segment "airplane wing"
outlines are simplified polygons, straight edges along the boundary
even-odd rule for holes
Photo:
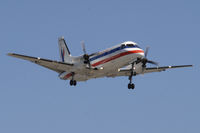
[[[70,69],[72,69],[73,65],[73,64],[66,63],[52,60],[40,58],[38,57],[34,57],[23,55],[12,53],[8,53],[8,55],[14,57],[30,61],[44,67],[57,72],[60,73]]]
[[[158,67],[154,67],[146,68],[144,71],[144,73],[159,72],[164,71],[168,69],[181,68],[187,67],[191,67],[194,65],[181,65],[177,66],[168,66]]]
[[[181,65],[177,66],[169,66],[157,67],[153,67],[145,68],[143,72],[141,73],[137,73],[137,75],[142,74],[155,72],[159,72],[164,71],[168,69],[181,68],[187,67],[191,67],[194,65]],[[129,76],[130,75],[131,69],[130,68],[128,69],[119,69],[119,76]]]

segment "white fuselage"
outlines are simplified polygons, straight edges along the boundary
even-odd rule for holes
[[[93,78],[106,77],[104,76],[111,77],[115,77],[116,73],[118,73],[118,69],[128,65],[139,58],[142,58],[144,55],[144,51],[139,47],[135,44],[131,44],[131,46],[126,44],[122,44],[118,45],[100,52],[99,52],[94,55],[90,57],[90,62],[92,67],[95,68],[100,68],[102,69],[94,70],[92,71],[88,69],[84,70],[83,68],[85,68],[85,64],[80,60],[83,58],[79,57],[75,57],[77,58],[73,60],[76,65],[76,72],[78,68],[80,71],[74,75],[74,79],[75,79],[78,81],[84,81]],[[70,72],[66,72],[61,76],[66,78],[61,78],[63,79],[71,79],[71,75]]]

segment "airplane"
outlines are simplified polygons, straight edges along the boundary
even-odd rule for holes
[[[76,57],[72,56],[64,38],[65,37],[60,37],[58,40],[61,61],[58,61],[36,57],[29,56],[13,53],[8,53],[8,55],[14,57],[30,61],[44,67],[54,71],[58,73],[59,78],[63,80],[70,80],[70,86],[76,86],[77,82],[84,81],[95,78],[124,76],[127,76],[129,81],[128,85],[128,89],[134,89],[135,85],[132,81],[133,77],[142,74],[164,71],[168,69],[187,67],[191,67],[194,65],[189,65],[167,66],[159,67],[157,62],[147,59],[147,55],[149,50],[148,46],[145,51],[139,47],[137,43],[130,41],[124,42],[112,47],[99,52],[96,52],[91,54],[87,54],[84,42],[81,43],[84,54]],[[147,67],[147,63],[152,64],[157,66],[155,67]]]

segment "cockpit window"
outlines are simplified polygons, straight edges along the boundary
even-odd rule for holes
[[[122,44],[121,47],[122,50],[125,46],[125,44]]]
[[[131,47],[135,46],[132,44],[126,44],[126,46]]]

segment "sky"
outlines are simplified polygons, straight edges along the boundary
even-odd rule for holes
[[[179,132],[184,133],[200,133],[200,89],[199,85],[200,65],[199,61],[200,37],[200,1],[196,0],[104,0],[36,0],[32,1],[24,0],[0,0],[0,58],[1,62],[0,71],[0,132],[5,133],[27,133],[44,132],[53,133],[57,132],[62,133],[68,132],[73,133],[83,132],[90,133],[108,133],[112,132],[119,133],[131,133],[135,132],[140,133],[170,133],[175,133]],[[59,36],[64,36],[72,55],[77,56],[83,53],[80,43],[84,39],[87,51],[91,53],[108,48],[125,41],[135,41],[144,49],[148,46],[150,47],[148,58],[155,61],[159,62],[160,66],[171,65],[176,65],[193,64],[194,68],[186,68],[169,70],[164,72],[148,74],[134,77],[133,81],[136,86],[135,90],[127,89],[128,77],[107,78],[93,79],[86,82],[78,82],[77,87],[69,87],[69,81],[60,80],[57,73],[44,68],[29,62],[7,56],[7,53],[12,52],[55,60],[60,60],[57,41]]]

